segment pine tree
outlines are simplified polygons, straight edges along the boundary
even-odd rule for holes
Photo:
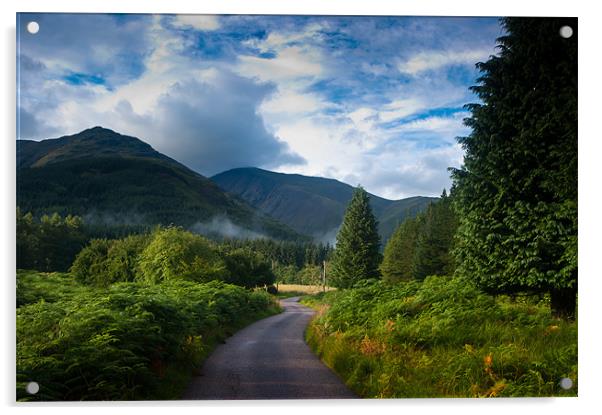
[[[382,273],[383,280],[390,283],[395,283],[401,281],[407,281],[412,279],[414,275],[414,264],[416,243],[420,229],[423,223],[424,215],[420,214],[413,218],[408,218],[399,225],[385,246],[383,260],[380,269]]]
[[[458,263],[458,273],[472,278],[483,288],[491,292],[550,292],[555,315],[572,316],[575,310],[577,283],[577,18],[505,18],[502,22],[507,34],[498,39],[500,54],[477,66],[481,72],[478,85],[472,88],[483,103],[467,106],[472,114],[465,124],[473,129],[470,135],[459,139],[465,151],[464,166],[452,174],[456,188],[455,199],[461,222],[458,234],[456,256]],[[565,39],[559,35],[559,29],[566,25],[573,29],[573,36]]]
[[[413,274],[414,278],[421,280],[430,275],[450,275],[454,270],[454,261],[450,252],[453,242],[454,235],[457,229],[457,220],[451,204],[451,199],[444,190],[439,201],[429,206],[424,215],[424,223],[418,236],[416,241]]]
[[[378,226],[369,203],[368,193],[359,185],[355,190],[346,211],[341,227],[337,236],[336,246],[331,263],[329,277],[331,285],[341,288],[348,288],[362,280],[380,277],[379,264],[382,256],[379,252],[380,238],[377,230]]]

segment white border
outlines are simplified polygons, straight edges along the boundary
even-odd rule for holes
[[[86,412],[106,415],[107,411],[122,413],[117,407],[125,407],[129,410],[161,414],[169,407],[178,412],[272,413],[303,414],[314,411],[360,413],[374,409],[380,413],[425,413],[466,414],[470,413],[507,414],[511,412],[542,412],[548,414],[587,413],[594,412],[599,392],[601,367],[598,349],[600,345],[600,308],[596,306],[602,293],[599,258],[601,198],[599,160],[601,131],[598,123],[602,93],[600,89],[600,14],[595,11],[594,2],[562,1],[528,2],[524,0],[504,0],[496,3],[479,0],[290,0],[225,0],[220,2],[180,0],[156,1],[115,0],[73,1],[65,0],[5,0],[0,3],[3,41],[0,70],[4,94],[0,101],[3,130],[2,145],[1,182],[3,228],[0,261],[2,268],[2,313],[4,321],[2,364],[0,379],[1,403],[11,412],[28,413],[37,409],[49,413],[81,413],[83,408]],[[15,136],[15,15],[17,11],[56,12],[194,13],[215,14],[302,14],[401,15],[516,16],[579,16],[579,86],[579,111],[580,273],[579,399],[526,399],[486,401],[462,400],[337,401],[209,402],[194,404],[184,402],[75,404],[25,405],[14,406],[14,276]]]

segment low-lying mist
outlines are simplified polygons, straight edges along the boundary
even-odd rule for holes
[[[238,239],[261,239],[268,238],[268,236],[264,234],[251,230],[247,229],[235,224],[228,218],[224,216],[214,216],[211,220],[203,222],[198,222],[190,227],[190,231],[197,233],[205,235],[205,236]]]

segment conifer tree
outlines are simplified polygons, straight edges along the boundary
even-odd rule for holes
[[[359,185],[355,190],[346,211],[341,227],[337,236],[336,246],[330,266],[329,283],[335,287],[348,288],[362,280],[380,277],[379,266],[381,255],[379,251],[380,241],[377,223],[370,206],[368,193]]]
[[[498,39],[499,54],[476,66],[482,72],[477,84],[472,88],[482,102],[467,106],[473,115],[464,122],[472,129],[471,135],[459,139],[465,151],[464,167],[452,173],[456,189],[454,194],[461,223],[458,234],[456,254],[459,274],[472,278],[483,288],[491,292],[550,292],[553,313],[560,316],[573,316],[576,304],[577,268],[577,18],[506,18],[502,20],[506,35]],[[568,39],[559,35],[562,26],[571,26],[573,33]]]
[[[383,260],[380,268],[383,280],[389,283],[393,283],[411,280],[414,276],[414,265],[416,242],[425,217],[420,213],[416,218],[408,218],[399,225],[385,246]]]
[[[451,204],[451,199],[444,190],[439,201],[429,206],[424,215],[424,223],[416,240],[413,274],[414,278],[421,280],[430,275],[450,275],[454,270],[454,261],[450,252],[452,248],[454,235],[457,229],[457,220]]]

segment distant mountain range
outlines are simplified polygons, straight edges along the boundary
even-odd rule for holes
[[[94,127],[73,135],[39,141],[17,140],[17,204],[22,210],[40,214],[56,212],[81,215],[89,222],[109,225],[116,224],[176,224],[204,233],[215,233],[233,237],[254,237],[263,235],[279,239],[306,239],[310,237],[323,242],[333,242],[354,188],[332,179],[277,173],[255,168],[242,168],[226,171],[208,179],[174,160],[158,152],[141,140],[100,127]],[[370,195],[372,207],[380,223],[380,232],[383,242],[387,240],[397,225],[407,217],[415,215],[438,198],[415,197],[394,201]]]
[[[298,239],[303,237],[288,227],[267,216],[238,198],[227,194],[211,181],[174,160],[154,150],[151,146],[136,138],[119,134],[109,129],[94,127],[74,135],[39,141],[17,140],[17,205],[24,211],[31,211],[37,214],[56,212],[82,215],[88,221],[106,224],[176,224],[205,232],[222,233],[228,236],[248,236],[264,235],[280,239]]]
[[[347,205],[351,198],[354,187],[336,180],[317,177],[311,177],[295,174],[282,174],[255,168],[237,168],[216,175],[210,178],[223,189],[242,198],[252,206],[301,233],[309,235],[318,240],[332,242],[342,221]],[[379,232],[384,243],[389,238],[399,223],[408,217],[413,217],[438,198],[417,196],[399,200],[389,200],[370,194],[370,200],[373,211],[379,222]]]

